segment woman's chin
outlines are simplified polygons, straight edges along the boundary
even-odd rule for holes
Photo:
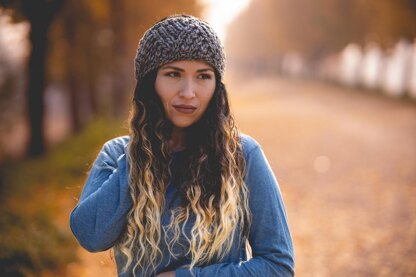
[[[172,122],[173,126],[179,129],[184,129],[191,126],[191,125],[195,123],[196,122],[191,121],[193,122]]]

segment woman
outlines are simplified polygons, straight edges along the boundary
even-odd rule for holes
[[[277,182],[259,145],[255,140],[238,132],[230,113],[226,90],[222,82],[225,65],[223,48],[216,34],[206,22],[188,15],[175,15],[159,21],[146,32],[140,42],[135,61],[137,83],[132,108],[129,136],[115,138],[105,143],[89,174],[78,204],[71,213],[70,226],[81,246],[92,252],[114,249],[119,276],[294,276],[293,248],[283,203]],[[247,250],[251,248],[252,256]]]

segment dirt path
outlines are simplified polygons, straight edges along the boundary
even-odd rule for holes
[[[238,123],[242,131],[254,137],[261,143],[279,181],[286,205],[295,246],[297,276],[416,276],[416,242],[416,105],[381,97],[367,92],[343,89],[330,85],[274,79],[257,79],[227,84],[232,96],[232,107]],[[114,266],[109,253],[92,254],[80,249],[79,254],[85,266],[68,265],[72,276],[115,276]]]
[[[416,166],[416,105],[390,99],[367,92],[343,89],[330,85],[274,79],[257,79],[252,81],[231,86],[233,106],[238,123],[243,131],[255,137],[262,145],[278,178],[286,204],[295,247],[297,276],[416,276]]]

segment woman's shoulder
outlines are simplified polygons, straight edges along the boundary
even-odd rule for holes
[[[245,157],[247,157],[251,151],[255,149],[260,147],[260,144],[252,137],[246,134],[242,133],[240,133],[240,139],[243,150]]]
[[[103,151],[107,152],[107,154],[118,156],[125,153],[130,140],[130,136],[126,135],[125,136],[121,136],[113,138],[105,142],[103,147]]]
[[[113,138],[105,142],[105,144],[114,145],[124,146],[127,145],[130,140],[130,136],[128,135],[123,135],[125,136],[121,136]]]

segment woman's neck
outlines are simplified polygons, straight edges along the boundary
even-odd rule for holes
[[[185,129],[183,128],[174,127],[172,131],[171,138],[169,142],[169,146],[172,152],[176,152],[185,149]]]

